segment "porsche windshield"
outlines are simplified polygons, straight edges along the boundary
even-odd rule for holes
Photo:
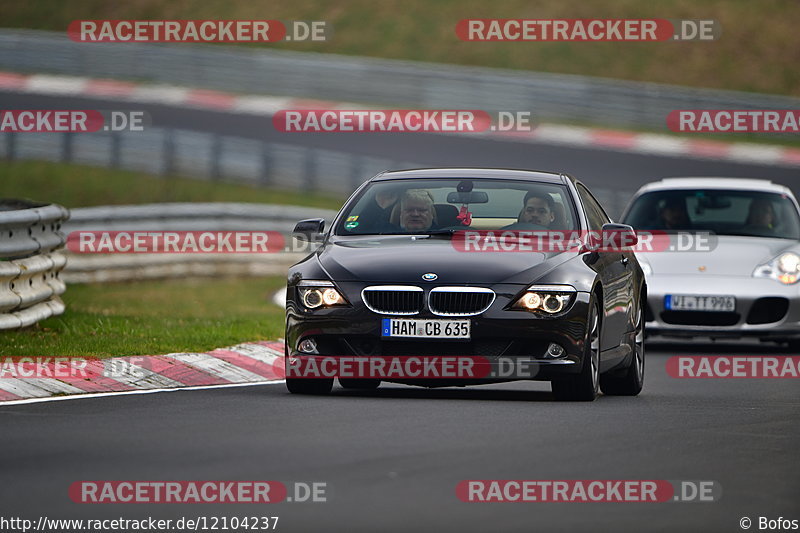
[[[421,179],[382,181],[371,184],[359,197],[349,204],[335,229],[335,235],[400,234],[423,234],[468,229],[539,229],[570,230],[579,228],[575,209],[565,185],[524,181],[454,178],[449,179]]]
[[[637,229],[646,229],[670,231],[710,231],[720,235],[735,235],[800,240],[800,220],[796,206],[789,197],[776,193],[736,190],[724,190],[707,189],[703,190],[675,190],[651,192],[642,195],[633,203],[623,222]]]

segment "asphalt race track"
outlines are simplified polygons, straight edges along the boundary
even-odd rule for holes
[[[555,403],[546,384],[526,383],[432,390],[385,384],[375,392],[349,392],[337,387],[330,397],[290,396],[283,384],[85,399],[0,407],[0,495],[5,509],[25,518],[98,518],[279,516],[279,531],[741,531],[739,519],[749,517],[757,531],[759,517],[800,519],[800,463],[798,459],[800,383],[797,379],[673,379],[664,370],[668,356],[711,354],[757,355],[786,353],[768,344],[648,344],[645,391],[637,398],[601,397],[594,403]],[[129,107],[150,111],[155,124],[342,150],[436,165],[523,167],[571,172],[591,186],[630,192],[647,181],[667,176],[708,175],[768,178],[795,188],[797,168],[636,154],[605,150],[432,135],[279,134],[266,118],[191,109],[136,104]],[[472,479],[603,479],[714,480],[723,487],[720,501],[696,503],[463,503],[455,496],[457,482]],[[82,480],[266,480],[327,483],[327,503],[278,503],[273,505],[75,504],[68,497],[69,484]],[[53,109],[123,107],[110,101],[0,93],[0,108]]]
[[[669,355],[708,353],[777,353],[775,348],[742,345],[727,347],[659,346],[648,353],[645,391],[637,398],[601,397],[594,403],[554,403],[547,384],[526,383],[431,390],[388,384],[373,392],[349,392],[337,387],[330,397],[290,396],[283,384],[66,401],[0,408],[4,508],[34,520],[44,512],[50,518],[114,518],[279,515],[282,531],[594,531],[599,523],[607,531],[738,531],[741,517],[796,517],[800,492],[800,463],[795,450],[800,438],[796,415],[800,402],[798,382],[790,379],[736,380],[713,379],[681,380],[668,377],[663,367]],[[456,483],[470,479],[628,479],[715,480],[723,487],[720,501],[700,503],[466,503],[455,498]],[[271,505],[75,504],[67,496],[68,485],[78,480],[238,480],[326,482],[327,503],[279,503]]]

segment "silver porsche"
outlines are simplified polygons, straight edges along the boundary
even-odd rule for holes
[[[647,280],[646,332],[650,334],[679,337],[733,338],[746,337],[767,341],[788,342],[793,349],[800,349],[800,213],[797,200],[787,187],[764,180],[724,178],[670,178],[647,184],[638,190],[624,211],[621,221],[640,231],[649,230],[667,238],[670,246],[636,253]]]

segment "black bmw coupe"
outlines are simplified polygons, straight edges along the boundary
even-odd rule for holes
[[[583,183],[565,174],[520,170],[464,168],[439,168],[384,172],[367,181],[353,193],[328,228],[323,218],[298,222],[294,237],[319,243],[314,252],[289,269],[286,305],[286,384],[291,393],[320,394],[331,392],[335,377],[344,388],[376,388],[384,381],[432,387],[469,385],[520,380],[548,380],[556,400],[594,400],[598,394],[638,395],[644,380],[644,320],[642,302],[646,301],[646,281],[631,247],[638,239],[631,227],[613,223]],[[613,233],[624,245],[604,246],[604,235]]]

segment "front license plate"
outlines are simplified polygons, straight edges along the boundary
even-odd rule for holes
[[[715,295],[666,295],[665,300],[665,309],[679,311],[713,311],[730,312],[735,311],[736,303],[735,297],[727,295],[723,296]]]
[[[383,318],[382,323],[382,337],[401,338],[425,338],[448,339],[470,339],[470,329],[471,323],[469,319],[463,320],[439,320]]]

